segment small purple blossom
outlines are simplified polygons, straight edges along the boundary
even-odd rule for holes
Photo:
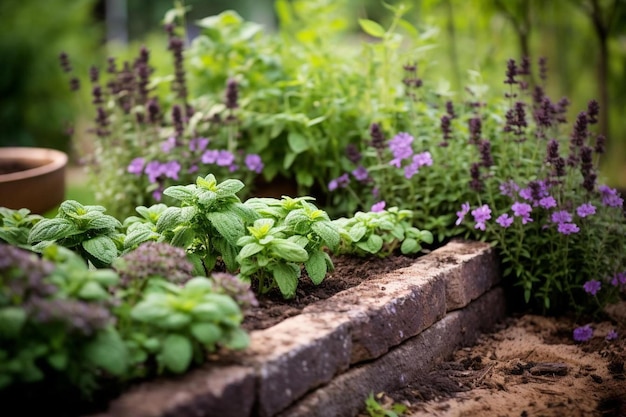
[[[245,159],[245,163],[247,168],[251,171],[258,173],[261,173],[264,167],[264,165],[262,161],[260,156],[256,154],[248,154]]]
[[[499,187],[500,191],[501,194],[512,198],[516,195],[520,188],[519,187],[513,180],[509,180],[509,181],[501,183]]]
[[[580,231],[579,227],[574,223],[559,223],[557,229],[559,233],[566,235],[577,233]]]
[[[230,166],[234,163],[235,157],[232,153],[227,150],[220,150],[218,153],[216,163],[219,166]]]
[[[140,157],[133,159],[130,163],[127,168],[127,171],[132,174],[138,175],[138,176],[142,174],[144,167],[145,163],[145,159],[141,157]]]
[[[158,179],[158,178],[162,173],[161,163],[157,161],[150,161],[145,167],[144,172],[148,177],[150,183],[156,183]]]
[[[471,213],[474,218],[475,222],[476,222],[475,229],[479,229],[484,231],[486,228],[485,222],[491,218],[491,210],[487,204],[485,204],[473,210]]]
[[[217,161],[218,157],[219,151],[215,150],[208,150],[203,153],[203,154],[201,158],[201,162],[205,164],[213,164]]]
[[[514,218],[510,216],[506,213],[504,213],[497,218],[496,221],[501,227],[506,228],[510,227],[512,224],[514,220]]]
[[[394,158],[392,162],[396,160],[401,161],[410,158],[413,153],[411,145],[414,139],[411,135],[405,132],[401,132],[396,135],[389,141],[388,146],[392,153]],[[399,167],[399,165],[390,164]]]
[[[162,151],[166,153],[169,153],[175,146],[176,148],[176,138],[174,137],[169,137],[168,139],[163,142],[162,141],[161,147]]]
[[[574,329],[573,334],[573,339],[578,342],[584,342],[590,340],[593,336],[593,330],[587,323],[587,325]]]
[[[513,211],[514,216],[522,218],[522,225],[533,221],[530,215],[532,208],[529,204],[516,202],[511,207]]]
[[[611,285],[615,286],[615,287],[626,284],[626,272],[621,272],[614,275],[611,280]]]
[[[576,209],[576,211],[579,217],[583,218],[592,215],[596,213],[596,207],[589,203],[586,203],[581,205]]]
[[[413,155],[411,164],[405,167],[405,178],[409,179],[413,177],[417,173],[419,172],[419,168],[423,166],[432,166],[433,161],[430,153],[428,151]]]
[[[602,198],[602,204],[609,207],[621,207],[623,204],[623,200],[618,194],[616,189],[609,187],[605,185],[598,186],[598,190],[601,194]]]
[[[362,166],[358,166],[355,170],[352,171],[352,175],[359,181],[363,182],[368,180],[369,176],[369,174],[366,168]]]
[[[609,331],[605,338],[608,341],[612,341],[617,339],[618,338],[618,334],[616,330],[614,329],[613,329]]]
[[[556,200],[552,196],[548,196],[540,199],[538,203],[539,206],[545,209],[553,208],[557,206]]]
[[[529,188],[525,188],[520,190],[519,191],[519,196],[523,198],[524,200],[531,201],[532,199],[532,190]]]
[[[595,296],[597,293],[601,288],[601,282],[597,280],[590,280],[586,282],[585,282],[583,286],[584,291],[589,294]]]
[[[328,187],[329,191],[333,191],[339,188],[345,188],[349,185],[350,181],[350,179],[347,173],[345,173],[339,177],[330,181],[328,185]]]
[[[557,211],[551,214],[551,221],[554,223],[568,223],[572,221],[572,215],[568,212],[564,210],[560,211]]]
[[[170,161],[166,163],[161,165],[161,171],[164,176],[176,180],[180,179],[179,178],[179,174],[181,167],[180,163],[177,161]]]
[[[202,137],[198,137],[200,138],[191,139],[189,146],[190,151],[196,151],[201,152],[205,150],[209,143],[209,139]]]
[[[457,217],[458,217],[455,223],[457,226],[460,225],[463,220],[465,216],[470,210],[470,206],[468,202],[462,203],[461,210],[456,212]]]
[[[381,201],[372,205],[372,206],[370,210],[372,212],[379,212],[383,211],[386,205],[386,203],[385,201]]]

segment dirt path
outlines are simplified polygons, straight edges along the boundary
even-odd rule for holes
[[[572,339],[572,330],[575,326],[571,320],[528,315],[507,320],[496,333],[482,336],[477,345],[458,350],[451,361],[443,363],[419,381],[415,381],[401,391],[390,393],[381,398],[380,402],[389,405],[393,401],[409,405],[409,411],[402,416],[419,417],[458,417],[462,416],[501,417],[569,417],[626,416],[626,381],[624,370],[626,355],[626,304],[622,303],[610,320],[593,324],[594,336],[589,342],[575,343]],[[619,338],[608,342],[605,338],[611,329],[618,329]]]

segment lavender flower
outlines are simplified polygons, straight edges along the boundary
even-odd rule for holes
[[[201,162],[205,164],[213,164],[217,161],[219,153],[219,151],[217,150],[206,150],[201,157]]]
[[[532,208],[529,204],[516,202],[512,206],[513,214],[517,217],[521,217],[522,221],[522,224],[527,224],[525,223],[533,222],[533,220],[530,216],[531,210],[532,212]]]
[[[162,173],[161,163],[157,161],[151,161],[144,167],[144,172],[148,177],[150,183],[156,183],[159,177]]]
[[[417,154],[413,155],[411,164],[405,167],[405,178],[409,179],[417,173],[422,166],[432,166],[433,161],[430,153],[427,151]]]
[[[617,339],[618,338],[618,334],[616,330],[615,329],[611,329],[607,334],[605,338],[608,341],[612,341]]]
[[[558,223],[557,229],[559,233],[566,235],[577,233],[581,230],[579,228],[576,224],[572,223]]]
[[[479,151],[480,153],[482,166],[487,168],[493,166],[494,162],[493,158],[491,154],[491,142],[487,140],[481,140],[479,143]]]
[[[366,168],[362,166],[358,166],[355,170],[352,171],[352,175],[359,181],[364,182],[368,181],[369,177],[369,173],[367,169]]]
[[[345,150],[348,160],[354,164],[357,164],[362,159],[362,155],[359,151],[356,145],[352,143],[351,143],[349,144],[348,144]]]
[[[349,177],[347,173],[345,173],[339,177],[330,181],[328,185],[328,187],[329,191],[333,191],[339,188],[345,188],[349,185],[350,181]]]
[[[539,206],[545,209],[548,209],[553,208],[557,206],[557,203],[553,196],[546,196],[548,197],[541,198],[538,203]]]
[[[440,120],[440,125],[443,136],[444,141],[446,141],[451,138],[451,116],[447,115],[443,115]]]
[[[471,211],[471,213],[474,218],[475,223],[476,221],[475,229],[479,229],[484,231],[486,228],[485,222],[491,218],[491,210],[487,204],[485,204]]]
[[[587,120],[589,124],[596,124],[598,121],[597,116],[598,118],[600,108],[599,104],[597,100],[590,100],[588,103],[587,115],[588,119]]]
[[[385,201],[380,201],[374,204],[373,204],[370,210],[372,212],[381,212],[385,209],[386,203]]]
[[[509,181],[501,183],[499,187],[500,193],[505,196],[507,196],[513,198],[518,193],[520,189],[518,185],[512,180],[509,180]]]
[[[264,165],[262,161],[260,156],[256,154],[248,154],[245,159],[245,163],[247,168],[251,171],[255,172],[256,174],[261,173],[264,167]]]
[[[414,139],[409,133],[401,132],[396,135],[389,141],[388,146],[391,151],[394,158],[390,161],[390,165],[400,168],[402,160],[407,159],[411,157],[413,153],[412,147],[411,146]]]
[[[108,309],[101,305],[95,303],[69,299],[52,299],[32,298],[25,306],[30,316],[33,321],[41,324],[58,323],[64,326],[68,332],[73,332],[81,334],[85,336],[90,336],[109,325],[114,321]]]
[[[199,137],[199,138],[190,139],[189,146],[190,151],[195,152],[201,152],[205,150],[209,143],[209,139],[203,137]]]
[[[461,224],[464,219],[465,215],[470,212],[470,203],[466,202],[462,204],[461,209],[461,210],[456,212],[457,218],[456,222],[455,223],[457,226]]]
[[[142,174],[144,167],[145,163],[145,159],[141,157],[138,157],[133,159],[130,163],[127,168],[127,172],[139,176]]]
[[[227,82],[225,97],[225,104],[227,109],[233,110],[239,107],[238,102],[238,85],[237,81],[231,78]]]
[[[497,218],[496,221],[501,227],[506,228],[510,227],[512,224],[514,220],[514,218],[510,216],[506,213],[504,213]]]
[[[589,340],[593,337],[593,329],[587,323],[587,325],[574,329],[573,334],[573,339],[578,342],[585,342]]]
[[[596,213],[596,207],[594,206],[590,203],[585,203],[577,207],[576,211],[579,217],[584,218],[588,216],[592,215]]]
[[[598,186],[598,191],[600,192],[602,199],[602,204],[608,207],[623,207],[623,199],[618,195],[617,190],[609,187],[605,185]]]
[[[372,139],[371,142],[371,146],[376,149],[380,152],[384,149],[385,139],[384,135],[378,123],[372,123],[370,127],[370,135]]]
[[[551,214],[551,221],[554,223],[568,223],[572,221],[572,216],[568,211],[562,210],[561,211],[557,211]]]
[[[177,161],[170,161],[166,163],[161,165],[161,171],[163,175],[167,178],[172,178],[170,179],[178,180],[179,178],[179,174],[181,167],[180,163]]]
[[[220,150],[218,153],[216,163],[219,166],[230,166],[234,163],[235,157],[232,153],[226,150]]]
[[[601,282],[597,280],[590,280],[586,282],[585,282],[583,286],[584,291],[589,294],[595,296],[597,293],[601,288]]]
[[[176,147],[176,138],[174,137],[170,137],[164,141],[161,145],[161,149],[164,153],[168,153],[173,149]]]

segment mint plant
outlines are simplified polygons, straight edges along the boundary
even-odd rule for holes
[[[28,242],[28,236],[33,226],[43,218],[41,215],[31,214],[30,210],[24,208],[17,210],[9,209],[5,207],[0,207],[0,240],[13,246],[29,249],[31,245]]]
[[[121,224],[117,219],[104,213],[106,209],[102,206],[96,205],[84,205],[72,200],[66,200],[60,205],[56,217],[39,221],[31,230],[28,237],[28,243],[34,245],[33,250],[40,251],[54,243],[77,251],[83,258],[97,267],[109,266],[118,255],[119,249],[122,245]]]

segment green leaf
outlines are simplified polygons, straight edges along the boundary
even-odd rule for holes
[[[411,238],[407,238],[402,242],[401,249],[402,254],[410,254],[415,253],[421,250],[421,246],[419,244],[416,240]]]
[[[155,323],[159,327],[164,329],[173,330],[178,330],[182,329],[191,323],[191,317],[187,314],[180,312],[175,312],[169,314],[161,320]]]
[[[208,347],[213,347],[219,340],[222,336],[222,332],[220,328],[216,325],[211,323],[197,323],[192,325],[190,330],[192,334],[197,340],[203,344]]]
[[[31,244],[43,241],[52,241],[57,240],[80,233],[80,232],[73,223],[69,220],[61,218],[53,218],[51,219],[44,219],[37,223],[31,230],[28,237],[28,243]]]
[[[159,357],[164,366],[169,370],[175,373],[182,373],[186,371],[191,363],[192,355],[192,343],[188,338],[178,334],[170,334],[164,340],[161,353]]]
[[[264,248],[265,247],[255,242],[246,245],[241,249],[238,255],[240,259],[244,259],[254,255],[255,254],[263,250]]]
[[[87,229],[99,230],[102,229],[109,229],[114,230],[122,227],[122,224],[115,218],[111,216],[107,215],[98,215],[98,217],[91,219],[88,224]]]
[[[307,272],[311,280],[315,285],[319,285],[323,280],[326,276],[327,270],[326,258],[324,252],[318,251],[312,253],[307,261],[306,260],[305,267]]]
[[[195,234],[193,229],[184,225],[183,227],[177,227],[173,235],[170,240],[171,245],[182,248],[186,248],[191,245],[195,237]]]
[[[273,276],[284,298],[287,299],[293,298],[298,284],[300,270],[296,265],[290,264],[275,264],[272,270]]]
[[[49,364],[55,369],[60,371],[66,369],[69,359],[68,354],[65,350],[60,352],[56,352],[49,355],[46,358]]]
[[[280,258],[293,262],[305,262],[309,256],[307,251],[297,244],[284,239],[274,239],[272,242],[272,246],[271,250],[273,254]]]
[[[378,235],[373,234],[371,235],[370,235],[367,241],[367,245],[371,253],[377,253],[381,250],[383,245],[383,241],[382,237]]]
[[[150,225],[146,224],[139,224],[140,226],[133,228],[126,236],[124,240],[124,247],[127,249],[131,249],[136,247],[142,243],[147,242],[153,240],[157,240],[160,235],[152,230]]]
[[[121,376],[125,373],[128,366],[129,358],[127,349],[124,342],[118,333],[113,327],[100,332],[90,341],[85,345],[83,353],[86,359],[96,366],[101,368],[110,373],[117,376]]]
[[[220,198],[226,195],[233,195],[235,194],[245,187],[244,183],[239,180],[233,179],[228,179],[220,183],[217,187],[217,193]]]
[[[157,228],[157,232],[161,233],[167,231],[171,231],[175,229],[179,224],[181,224],[180,220],[181,216],[181,209],[177,207],[168,207],[159,217],[156,227]]]
[[[136,320],[148,323],[153,322],[157,322],[165,318],[170,314],[170,310],[163,306],[153,302],[148,300],[138,303],[131,311],[131,317]]]
[[[84,300],[104,300],[109,297],[109,293],[100,285],[96,282],[91,281],[85,283],[80,289],[78,293],[78,297]]]
[[[232,213],[226,212],[210,212],[206,214],[207,218],[215,228],[221,236],[225,238],[228,243],[234,246],[237,246],[237,240],[245,234],[245,230],[244,225],[241,219]]]
[[[5,307],[0,310],[0,335],[7,338],[13,339],[17,338],[21,330],[26,322],[27,316],[24,310],[19,307]]]
[[[340,242],[340,235],[338,230],[331,221],[320,221],[314,222],[311,226],[312,230],[316,232],[320,236],[324,242],[330,249],[331,251],[335,251],[338,246]]]
[[[288,143],[290,148],[294,153],[299,154],[309,149],[310,147],[308,141],[306,137],[300,133],[295,131],[291,131],[287,137]]]
[[[185,203],[192,203],[194,195],[193,191],[193,187],[185,186],[170,186],[163,191],[163,194]]]
[[[359,19],[358,22],[361,27],[367,34],[376,38],[383,38],[386,32],[382,26],[376,22],[368,19]]]
[[[82,242],[81,244],[84,250],[105,265],[110,265],[114,259],[118,256],[118,251],[114,241],[109,236],[98,236]]]
[[[228,334],[226,339],[223,343],[225,347],[235,350],[239,350],[247,348],[249,344],[250,339],[248,334],[242,328],[236,328],[231,330]]]
[[[365,225],[361,223],[357,223],[349,229],[348,233],[350,238],[353,242],[357,242],[361,240],[365,235],[367,233],[367,229]]]

